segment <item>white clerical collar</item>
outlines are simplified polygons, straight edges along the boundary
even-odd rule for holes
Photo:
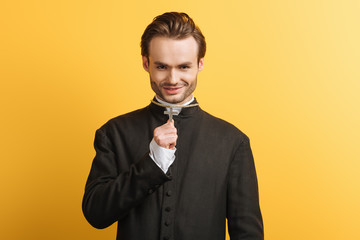
[[[156,96],[155,97],[156,99],[159,103],[170,106],[174,108],[176,107],[180,107],[188,105],[193,101],[194,101],[194,96],[192,96],[192,99],[184,104],[181,105],[177,104],[172,104],[162,100]]]
[[[178,115],[181,111],[183,106],[186,106],[190,104],[190,103],[194,101],[194,96],[192,96],[192,99],[184,104],[180,105],[176,104],[172,104],[164,101],[160,99],[156,96],[155,95],[156,100],[160,103],[172,107],[172,111]],[[170,108],[166,107],[167,111],[170,111]]]

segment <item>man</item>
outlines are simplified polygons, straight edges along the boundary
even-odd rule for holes
[[[197,74],[203,69],[206,46],[204,36],[188,15],[184,13],[171,12],[158,16],[146,29],[141,40],[143,67],[149,73],[151,86],[156,95],[149,106],[110,120],[97,131],[94,144],[96,153],[88,179],[83,200],[83,212],[90,224],[97,228],[105,228],[118,221],[117,239],[136,240],[174,239],[179,240],[225,240],[225,220],[228,219],[228,228],[231,239],[258,240],[263,239],[263,227],[258,198],[258,191],[256,174],[248,137],[232,125],[210,115],[201,109],[193,95],[197,80]]]

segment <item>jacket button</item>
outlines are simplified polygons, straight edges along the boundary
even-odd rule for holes
[[[148,192],[148,194],[151,194],[155,191],[153,189],[149,189]]]
[[[170,212],[171,211],[171,207],[166,207],[165,210],[166,212]]]
[[[168,220],[166,220],[165,223],[166,226],[170,226],[171,222]]]
[[[166,194],[169,198],[172,194],[172,191],[170,190],[166,192]]]
[[[164,239],[162,240],[170,240],[170,237],[166,236],[162,238]]]

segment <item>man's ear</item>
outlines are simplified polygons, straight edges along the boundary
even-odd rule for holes
[[[200,72],[204,67],[204,57],[199,60],[198,72]]]
[[[144,56],[142,56],[142,61],[144,70],[148,72],[149,72],[149,62],[148,57]]]

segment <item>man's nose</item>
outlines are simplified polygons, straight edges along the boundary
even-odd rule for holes
[[[176,72],[175,69],[171,69],[169,72],[169,80],[168,78],[169,83],[174,84],[176,84],[178,81],[178,77]]]

